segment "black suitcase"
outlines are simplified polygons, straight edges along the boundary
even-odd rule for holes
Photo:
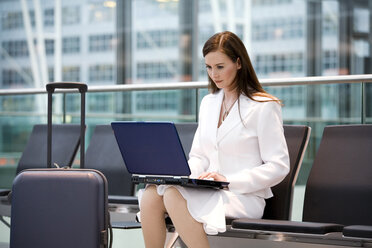
[[[35,169],[25,170],[17,175],[13,183],[11,199],[12,203],[11,210],[11,219],[10,248],[75,248],[108,248],[108,229],[109,225],[107,180],[100,171],[88,169],[50,168],[48,169]],[[73,83],[59,83],[53,85],[47,84],[48,95],[48,127],[51,127],[51,96],[55,88],[78,88],[82,94],[82,101],[86,89],[79,84]],[[51,128],[48,133],[48,164],[51,168]],[[81,152],[81,167],[84,168],[84,152]],[[82,127],[84,126],[84,104],[82,103]],[[82,128],[81,137],[84,141],[84,132]],[[80,150],[84,151],[84,144]]]

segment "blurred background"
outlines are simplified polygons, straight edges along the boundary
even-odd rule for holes
[[[89,88],[95,90],[87,93],[87,143],[95,124],[107,124],[116,120],[158,120],[180,122],[196,122],[200,99],[208,93],[206,87],[207,76],[201,50],[204,43],[214,33],[225,30],[235,32],[245,43],[258,76],[267,91],[283,101],[283,116],[285,124],[304,124],[312,127],[312,136],[296,185],[304,185],[325,125],[361,123],[372,123],[372,87],[361,80],[356,83],[286,84],[286,79],[301,77],[324,76],[325,80],[338,75],[356,75],[372,73],[371,56],[372,33],[371,28],[372,1],[362,0],[195,0],[0,0],[0,188],[9,188],[15,175],[15,168],[34,124],[46,123],[46,103],[45,84],[54,81],[71,81],[87,83]],[[53,102],[54,123],[79,123],[80,99],[79,94],[55,94]],[[186,89],[167,89],[167,85],[179,83],[205,82],[204,86]],[[112,87],[118,85],[141,85],[150,86],[145,90]],[[165,88],[154,90],[150,88],[155,83]],[[279,82],[275,85],[269,86],[271,82]]]

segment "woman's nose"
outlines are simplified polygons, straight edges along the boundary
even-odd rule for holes
[[[217,71],[216,70],[212,70],[211,74],[212,78],[217,78],[219,75]]]

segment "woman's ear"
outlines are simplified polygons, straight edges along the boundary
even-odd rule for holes
[[[237,66],[237,70],[241,69],[241,61],[239,57],[238,57],[236,61]]]

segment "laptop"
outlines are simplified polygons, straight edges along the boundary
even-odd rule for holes
[[[228,187],[229,182],[224,182],[205,179],[200,179],[188,178],[191,173],[175,124],[171,122],[112,122],[111,125],[128,172],[132,174],[132,180],[134,183],[157,184],[163,184],[178,185],[186,187],[195,187],[219,189],[223,189]]]

